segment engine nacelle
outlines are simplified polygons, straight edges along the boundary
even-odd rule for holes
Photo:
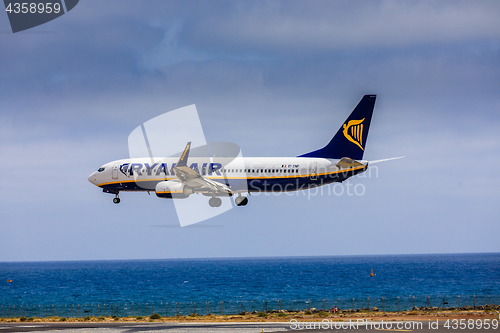
[[[191,194],[195,192],[192,189],[179,182],[180,181],[171,180],[169,181],[163,181],[156,184],[155,191],[157,196],[161,198],[177,199],[178,198],[187,198]]]

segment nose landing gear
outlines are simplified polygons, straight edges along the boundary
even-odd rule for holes
[[[113,202],[116,204],[120,203],[119,192],[116,192],[115,197],[114,199],[113,197]]]

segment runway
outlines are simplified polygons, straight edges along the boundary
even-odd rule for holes
[[[359,331],[384,332],[406,332],[439,333],[454,331],[481,332],[479,331],[500,332],[500,329],[487,328],[463,329],[452,329],[444,326],[444,322],[440,322],[439,325],[432,325],[427,321],[422,321],[418,322],[386,322],[392,327],[379,325],[375,322],[359,325],[353,325],[335,328],[335,323],[326,325],[319,322],[311,323],[304,322],[300,325],[288,322],[274,323],[270,322],[262,323],[152,323],[40,323],[0,323],[0,333],[6,332],[49,332],[57,331],[87,333],[101,332],[112,333],[128,333],[139,332],[143,333],[154,332],[185,333],[189,332],[204,333],[218,333],[241,332],[245,333],[278,332],[290,331],[299,332],[341,332],[350,333]]]
[[[117,333],[128,332],[126,333],[139,332],[143,333],[152,332],[187,333],[189,332],[206,333],[218,333],[241,332],[245,333],[262,332],[277,332],[290,331],[290,323],[150,323],[152,324],[144,323],[6,323],[2,322],[0,325],[0,333],[15,332],[49,332],[53,331],[76,332],[80,333],[89,332],[96,332]]]

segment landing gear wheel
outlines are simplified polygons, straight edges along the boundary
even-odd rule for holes
[[[120,198],[117,197],[113,199],[113,202],[116,204],[120,203]]]
[[[209,205],[212,207],[220,207],[222,204],[222,199],[215,197],[213,197],[209,199]]]
[[[235,204],[238,206],[244,206],[248,203],[248,199],[247,197],[239,196],[236,198],[235,199]]]

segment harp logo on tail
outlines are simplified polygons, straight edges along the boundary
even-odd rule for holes
[[[363,121],[366,119],[364,118],[360,120],[350,120],[347,124],[343,124],[343,133],[346,138],[350,141],[358,146],[363,150],[364,150],[362,146],[363,142]]]

